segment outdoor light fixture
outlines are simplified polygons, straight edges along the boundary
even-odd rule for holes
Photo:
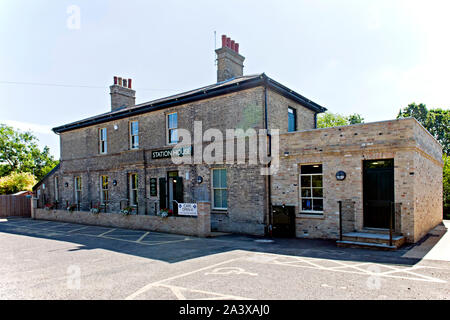
[[[198,184],[201,184],[203,182],[203,178],[200,176],[198,176],[197,179]]]
[[[118,130],[118,125],[116,125],[118,124],[114,125],[114,130]]]
[[[113,180],[113,186],[117,186],[117,180]]]
[[[338,181],[342,181],[345,180],[346,176],[346,173],[343,171],[338,171],[336,174],[336,178]]]
[[[285,157],[289,156],[289,152],[287,151],[285,151],[284,154]]]
[[[69,185],[67,181],[65,184],[65,187],[68,187]]]

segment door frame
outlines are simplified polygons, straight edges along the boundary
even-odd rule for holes
[[[383,161],[392,160],[392,202],[396,203],[395,202],[395,158],[383,158],[379,159],[363,159],[361,164],[362,170],[362,214],[363,212],[362,219],[362,225],[364,229],[372,229],[385,230],[389,230],[389,225],[386,227],[375,227],[366,225],[368,210],[366,203],[366,192],[365,187],[366,171],[365,162],[368,161],[376,162],[377,161]],[[392,225],[395,225],[395,214],[392,218]],[[389,211],[391,208],[389,205]],[[390,200],[385,200],[388,201]]]

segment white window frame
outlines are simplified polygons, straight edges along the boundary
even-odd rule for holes
[[[313,205],[314,199],[321,200],[322,200],[322,209],[324,206],[325,201],[324,196],[324,191],[323,168],[323,164],[321,163],[314,163],[310,164],[300,164],[299,185],[300,186],[299,191],[299,210],[301,214],[319,214],[319,215],[324,213],[323,208],[322,211],[314,210],[303,210],[302,204],[302,200],[305,199],[311,199],[312,201],[311,206],[314,207]],[[312,176],[321,176],[322,178],[322,187],[319,189],[322,189],[322,197],[313,197]],[[308,166],[310,165],[321,165],[322,167],[322,173],[302,174],[301,171],[301,166]],[[311,176],[311,182],[310,186],[306,187],[307,186],[302,186],[301,181],[302,176]],[[302,188],[309,188],[311,192],[311,197],[302,197]],[[315,188],[318,189],[320,188]]]
[[[100,178],[100,200],[101,204],[105,204],[105,202],[107,203],[109,200],[109,177],[106,175],[101,175]],[[105,190],[103,187],[103,177],[106,177],[107,181],[107,187]],[[107,197],[106,201],[105,201],[104,197],[104,193],[106,189]]]
[[[228,210],[228,178],[227,180],[227,184],[225,188],[219,187],[220,188],[215,188],[214,185],[214,171],[217,170],[225,170],[226,175],[227,173],[227,169],[225,168],[214,168],[212,169],[211,170],[211,195],[212,209],[217,210],[224,210],[224,211]],[[227,192],[227,207],[217,207],[214,201],[214,191],[217,190],[226,190]]]
[[[171,112],[173,113],[168,113],[166,116],[166,128],[167,144],[169,145],[173,145],[178,143],[178,112]],[[169,127],[169,116],[175,114],[177,115],[177,122],[176,127]],[[170,139],[170,133],[172,130],[176,130],[177,132],[177,141],[175,142],[171,142]]]
[[[107,154],[107,131],[106,127],[99,129],[99,153],[102,154]],[[102,133],[104,129],[105,134],[105,138],[103,141],[102,137]],[[104,151],[103,149],[104,146]]]
[[[129,141],[130,149],[134,150],[135,149],[139,149],[139,124],[138,120],[134,120],[129,122]],[[137,125],[137,134],[133,134],[132,127],[133,123],[136,123]],[[137,137],[137,143],[133,144],[133,137]]]
[[[74,179],[74,184],[75,198],[75,202],[76,204],[80,204],[81,203],[82,191],[82,180],[81,176],[75,176]],[[78,183],[79,180],[79,185]]]
[[[139,182],[138,174],[136,173],[130,173],[129,176],[129,198],[130,206],[137,206],[137,205],[139,201],[138,196],[138,180]],[[136,200],[134,203],[133,198],[133,191],[137,192],[136,193]],[[133,177],[137,178],[136,179],[135,187],[133,190]]]

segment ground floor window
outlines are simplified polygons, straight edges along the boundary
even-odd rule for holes
[[[109,193],[108,176],[102,176],[100,177],[101,189],[101,195],[100,193],[101,198],[101,202],[104,203],[108,202],[109,198]]]
[[[75,203],[79,205],[81,201],[82,183],[81,177],[77,176],[76,178],[75,176]]]
[[[301,165],[300,170],[300,191],[301,212],[306,213],[320,214],[323,213],[323,181],[322,164],[313,164],[311,165]]]
[[[226,169],[212,169],[212,178],[213,208],[222,210],[227,209],[227,180]]]
[[[129,180],[130,200],[130,205],[134,205],[133,206],[138,204],[138,175],[136,174],[130,174],[129,176]]]

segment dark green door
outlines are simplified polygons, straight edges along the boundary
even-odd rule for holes
[[[172,210],[176,215],[178,212],[178,208],[177,203],[183,203],[183,178],[178,176],[178,171],[170,171],[167,175],[167,207]]]
[[[273,226],[272,235],[275,237],[295,237],[295,207],[291,206],[273,206]]]
[[[381,160],[364,160],[363,183],[364,227],[375,228],[389,228],[389,222],[391,203],[394,202],[394,159],[385,159]]]

